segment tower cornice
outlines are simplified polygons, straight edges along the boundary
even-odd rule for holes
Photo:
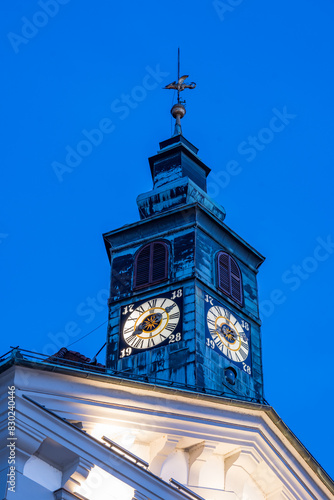
[[[187,212],[193,212],[200,211],[207,217],[220,227],[231,239],[231,241],[237,244],[249,253],[252,257],[246,261],[240,256],[239,258],[257,271],[266,258],[228,226],[217,217],[209,210],[201,204],[197,202],[178,206],[162,213],[157,214],[137,222],[123,226],[103,234],[103,236],[109,260],[110,260],[110,249],[113,245],[112,240],[119,250],[132,247],[137,238],[135,234],[144,227],[156,224],[157,220],[161,221],[160,227],[163,221],[168,219],[172,219],[174,223],[173,232],[178,231],[178,226],[175,225],[176,216],[179,215],[180,219],[184,221],[180,228],[182,230],[186,226],[200,227],[201,225],[196,217],[191,221],[187,222],[184,216]],[[157,238],[161,237],[168,232],[168,228],[163,230],[156,231],[154,237]],[[141,244],[145,243],[145,236],[142,234]],[[147,238],[148,240],[152,239],[152,233],[148,233]],[[127,234],[126,243],[119,243],[125,239],[125,234]],[[134,240],[131,239],[131,232],[134,236]]]

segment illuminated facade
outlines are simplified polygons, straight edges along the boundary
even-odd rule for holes
[[[15,385],[17,410],[16,427],[16,480],[15,494],[6,489],[6,476],[9,472],[6,427],[2,433],[4,446],[1,455],[1,499],[76,500],[83,497],[92,500],[168,500],[172,499],[239,500],[316,500],[333,498],[333,484],[327,475],[284,424],[270,406],[136,381],[97,372],[87,366],[84,370],[69,366],[13,358],[4,364],[1,379],[2,394],[6,394],[7,387]],[[105,436],[121,447],[131,452],[131,456],[119,448],[110,448]],[[177,489],[178,482],[188,489]]]

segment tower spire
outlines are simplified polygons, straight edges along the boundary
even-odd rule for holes
[[[178,80],[171,83],[165,86],[164,89],[170,89],[177,90],[177,103],[172,107],[171,112],[172,116],[176,119],[175,127],[173,136],[182,135],[181,120],[186,113],[185,105],[185,100],[182,101],[180,97],[180,93],[187,88],[189,89],[193,89],[196,87],[196,83],[192,82],[189,84],[184,83],[186,79],[187,79],[189,75],[180,76],[180,48],[178,48]]]
[[[178,46],[178,82],[180,78],[180,49]],[[178,88],[178,92],[177,99],[178,104],[180,104],[180,91]]]

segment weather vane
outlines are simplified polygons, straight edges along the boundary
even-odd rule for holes
[[[180,77],[180,50],[178,47],[178,80],[171,83],[165,86],[164,89],[170,89],[177,90],[177,103],[172,107],[171,112],[172,115],[176,120],[174,136],[182,134],[181,122],[180,121],[184,116],[186,114],[186,110],[184,106],[185,101],[181,101],[180,96],[180,92],[186,89],[186,88],[190,89],[194,89],[196,87],[196,83],[192,82],[189,84],[184,83],[186,79],[187,79],[189,75],[184,75]]]

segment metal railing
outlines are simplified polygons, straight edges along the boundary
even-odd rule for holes
[[[168,381],[143,374],[133,373],[123,371],[119,371],[102,366],[98,366],[92,362],[80,361],[76,361],[56,356],[57,353],[51,356],[23,349],[18,346],[10,348],[12,349],[0,357],[0,368],[11,360],[19,364],[23,364],[27,361],[27,364],[46,369],[51,366],[68,368],[77,371],[82,371],[89,373],[121,378],[157,386],[179,389],[183,391],[205,395],[226,398],[237,401],[244,401],[261,405],[270,406],[266,399],[259,396],[248,397],[237,393],[233,394],[230,387],[227,391],[223,388],[226,384],[222,383],[222,391],[192,385],[174,381]]]
[[[77,361],[65,358],[57,355],[57,353],[51,355],[47,355],[33,351],[28,350],[20,348],[19,346],[15,347],[11,346],[11,350],[1,356],[0,357],[0,367],[6,363],[11,360],[24,363],[25,360],[31,364],[42,365],[40,364],[49,365],[57,365],[80,369],[87,369],[100,372],[105,372],[105,367],[97,366],[93,363],[82,360],[77,360]]]

